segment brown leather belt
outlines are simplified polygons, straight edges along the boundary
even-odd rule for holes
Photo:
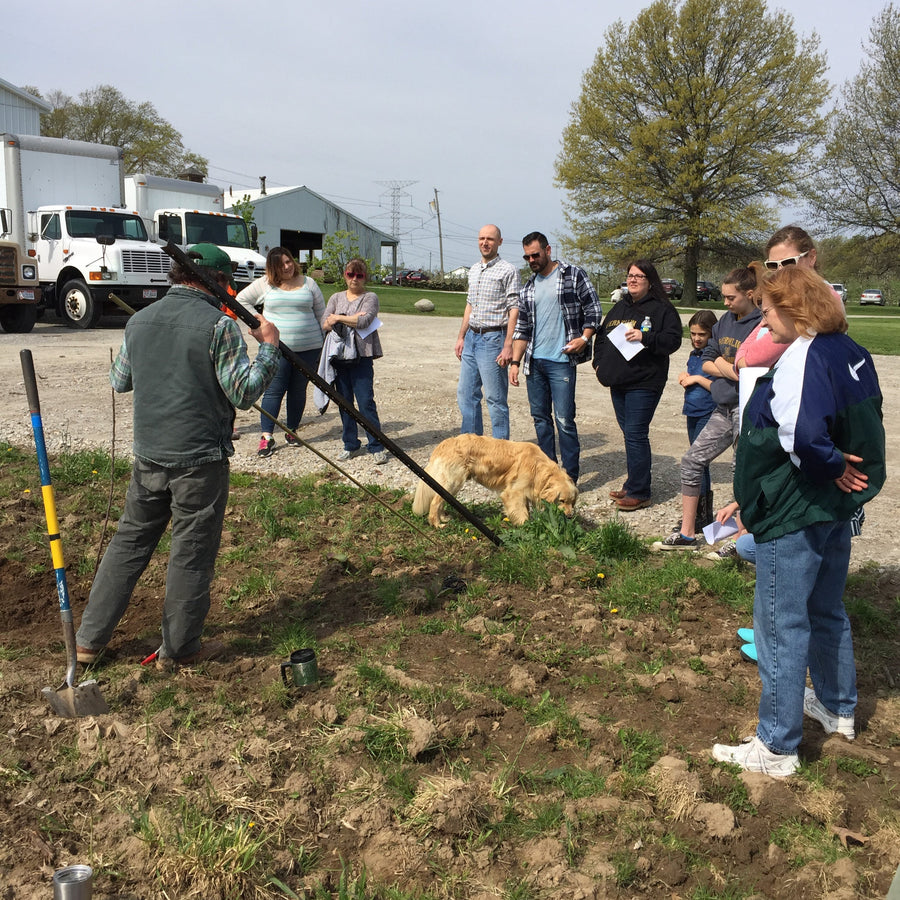
[[[476,334],[482,334],[496,332],[506,331],[507,326],[503,325],[480,328],[469,325],[469,330]]]

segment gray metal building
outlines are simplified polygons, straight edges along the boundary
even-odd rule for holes
[[[40,135],[40,115],[52,111],[51,105],[16,86],[0,78],[0,133],[10,133],[18,135]]]
[[[396,268],[397,240],[360,219],[305,186],[249,190],[225,189],[225,206],[227,212],[232,202],[238,202],[248,195],[254,207],[254,221],[259,230],[259,250],[264,256],[271,247],[283,246],[299,259],[309,259],[309,253],[322,250],[324,237],[340,231],[348,231],[356,236],[361,256],[381,264],[383,246],[392,248],[393,263]]]

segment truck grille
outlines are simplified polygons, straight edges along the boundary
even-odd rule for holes
[[[265,266],[256,267],[252,264],[238,264],[233,274],[233,279],[237,282],[250,283],[265,273]]]
[[[10,247],[4,247],[0,249],[0,283],[12,285],[16,284],[17,275],[16,268],[16,255],[14,249]]]
[[[150,251],[121,249],[123,272],[134,274],[167,274],[170,268],[171,261],[168,256],[160,251],[156,252]]]

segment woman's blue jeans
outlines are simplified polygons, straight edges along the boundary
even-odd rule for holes
[[[360,357],[353,362],[336,362],[334,366],[336,377],[334,386],[338,393],[353,405],[355,397],[355,405],[359,412],[381,431],[381,428],[374,396],[374,374],[373,359],[369,357]],[[343,449],[353,452],[360,448],[361,444],[358,434],[358,424],[349,414],[341,410]],[[367,432],[368,442],[368,452],[373,454],[383,450],[384,446],[377,438]]]
[[[756,582],[753,623],[762,688],[757,736],[774,753],[794,754],[802,738],[803,704],[807,667],[818,699],[827,709],[840,716],[853,717],[857,701],[856,672],[850,622],[842,601],[850,554],[850,522],[829,522],[808,527],[756,545]]]
[[[662,391],[643,389],[624,390],[612,387],[610,391],[612,403],[618,424],[624,436],[626,459],[627,477],[623,487],[628,496],[643,500],[651,498],[651,448],[649,440],[649,427],[662,395]]]
[[[265,391],[260,405],[262,409],[278,418],[283,398],[287,395],[285,423],[291,430],[296,430],[300,423],[305,408],[308,378],[286,358],[282,358],[275,376]],[[300,351],[295,354],[312,370],[317,371],[321,348],[312,350]],[[272,433],[275,426],[273,421],[267,416],[261,415],[261,432]]]

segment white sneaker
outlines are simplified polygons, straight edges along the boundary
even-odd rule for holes
[[[712,748],[712,755],[715,760],[735,764],[747,771],[763,773],[775,778],[784,778],[793,774],[799,766],[798,754],[777,754],[767,748],[755,735],[736,746],[717,744]]]
[[[336,457],[338,461],[345,461],[350,459],[357,455],[360,452],[359,449],[350,451],[352,450],[343,449]]]
[[[377,452],[373,454],[375,465],[382,465],[386,464],[389,460],[389,456],[386,451],[382,450]]]
[[[812,688],[806,688],[804,698],[804,713],[819,722],[827,734],[839,733],[849,740],[855,740],[855,717],[845,717],[836,715],[831,712],[820,702]]]

